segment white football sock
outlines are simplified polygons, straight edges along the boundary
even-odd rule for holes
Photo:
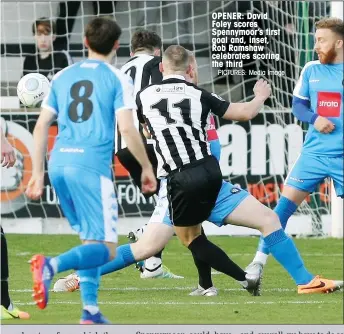
[[[14,307],[13,306],[12,302],[11,301],[7,309],[8,311],[12,311]]]
[[[262,252],[258,251],[257,251],[255,256],[253,260],[253,262],[259,262],[263,264],[265,266],[269,255],[266,254]]]
[[[99,307],[97,306],[91,305],[87,305],[83,308],[86,310],[92,315],[94,315],[98,313],[99,311]]]
[[[53,273],[56,274],[58,269],[58,264],[56,258],[51,258],[49,262],[49,263],[53,270]]]

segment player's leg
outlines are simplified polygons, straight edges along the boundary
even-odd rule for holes
[[[7,242],[2,226],[1,229],[1,320],[20,319],[29,319],[30,315],[27,313],[20,310],[12,304],[10,299],[9,292],[8,281],[9,277],[8,254]]]
[[[138,261],[145,260],[150,258],[163,249],[174,233],[172,224],[169,216],[167,195],[166,192],[166,182],[162,182],[159,191],[158,199],[153,213],[141,236],[137,242],[118,247],[117,252],[117,257],[112,261],[101,267],[102,275],[121,269]],[[165,277],[168,273],[164,272],[163,268],[160,265],[153,273],[154,277]]]
[[[270,252],[275,258],[286,270],[294,280],[298,287],[298,293],[321,293],[333,291],[341,287],[342,282],[323,279],[313,275],[306,269],[302,259],[292,239],[287,236],[281,226],[277,215],[273,211],[262,204],[252,196],[247,194],[241,201],[237,201],[236,197],[241,193],[246,192],[242,190],[234,192],[234,194],[230,192],[230,186],[225,186],[222,190],[220,197],[226,198],[225,193],[227,193],[227,200],[224,200],[221,204],[216,206],[209,218],[210,221],[223,218],[224,223],[247,227],[259,230],[262,234],[265,242],[269,248]],[[228,209],[228,215],[224,216],[226,213]]]
[[[160,223],[149,223],[141,238],[135,243],[124,244],[116,248],[116,257],[112,260],[100,267],[100,276],[115,272],[125,268],[139,261],[145,260],[163,249],[174,233],[172,226]],[[73,273],[71,276],[57,281],[54,286],[54,291],[75,291],[78,287],[78,281],[80,278]]]
[[[279,200],[274,210],[279,217],[282,228],[285,229],[289,218],[293,215],[297,208],[309,194],[314,191],[317,185],[324,180],[328,172],[328,168],[321,157],[311,156],[301,154],[287,176],[285,184],[283,189],[281,198]],[[269,254],[268,248],[261,236],[256,255],[253,261],[247,268],[249,270],[254,270],[254,267],[265,265]]]
[[[142,169],[139,163],[128,149],[125,148],[118,151],[116,155],[120,162],[128,171],[136,186],[141,190],[141,175]],[[163,249],[156,254],[145,261],[144,267],[150,269],[152,273],[145,272],[142,278],[154,278],[155,274],[160,276],[160,273],[153,269],[159,269],[162,265],[162,255]],[[157,160],[153,145],[146,145],[145,147],[150,161],[152,165],[155,172],[157,167]],[[132,241],[137,241],[139,236],[142,235],[145,225],[136,231],[131,231],[127,237]],[[141,271],[145,271],[140,262],[136,265]],[[166,278],[173,278],[178,276],[171,273],[171,275],[166,275]],[[149,194],[147,195],[143,195],[147,198],[154,194]],[[156,188],[159,189],[159,183]]]
[[[192,253],[193,259],[198,272],[199,280],[198,287],[189,294],[191,296],[205,296],[209,297],[211,296],[215,296],[219,295],[217,290],[214,286],[212,281],[211,270],[211,266],[207,263],[201,260]],[[201,234],[205,237],[205,233],[203,227],[201,227]]]
[[[101,267],[101,275],[108,274],[117,271],[135,263],[138,261],[144,260],[150,257],[158,252],[163,249],[172,236],[174,232],[172,227],[165,224],[159,223],[152,223],[148,224],[142,236],[137,242],[128,244],[122,245],[117,248],[117,256],[111,261]]]
[[[208,264],[213,268],[232,277],[238,281],[254,295],[259,295],[259,277],[251,278],[237,265],[230,259],[224,251],[214,244],[209,241],[201,232],[201,223],[206,220],[215,204],[222,185],[222,175],[217,161],[214,157],[209,157],[192,165],[182,171],[171,174],[168,179],[167,187],[169,196],[170,210],[173,214],[172,218],[174,225],[176,234],[184,245],[193,253],[195,257]]]
[[[45,308],[47,304],[49,287],[53,276],[57,273],[72,269],[79,270],[81,295],[84,307],[83,320],[90,322],[107,322],[100,313],[97,304],[97,295],[100,271],[99,267],[115,256],[115,252],[117,240],[116,226],[117,218],[117,202],[112,181],[96,173],[71,167],[56,167],[49,170],[49,175],[60,202],[63,211],[73,228],[78,232],[83,244],[72,249],[56,257],[50,259],[40,255],[33,256],[32,265],[34,280],[34,297],[39,308]]]
[[[207,296],[217,296],[217,289],[213,285],[211,273],[211,269],[210,265],[205,262],[200,260],[192,253],[195,265],[197,269],[199,277],[199,281],[198,288],[189,294],[192,296],[198,295]],[[209,141],[211,154],[219,161],[221,154],[221,145],[219,140],[217,139]],[[201,230],[202,235],[205,235],[203,226]]]
[[[326,158],[328,162],[328,166],[329,174],[333,181],[335,190],[338,197],[344,198],[344,168],[343,170],[344,162],[344,156],[339,156],[341,157],[332,157]]]
[[[211,267],[205,262],[201,261],[192,254],[199,276],[199,284],[198,288],[193,291],[190,295],[199,295],[212,296],[217,295],[217,290],[213,286],[211,275]],[[160,275],[157,277],[171,278],[182,278],[182,276],[179,276],[172,273],[168,268],[164,267],[164,274],[161,276],[157,269],[161,268],[162,262],[162,251],[150,258],[144,261],[144,266],[145,270],[141,273],[141,278],[147,278],[156,277],[155,275]],[[217,139],[209,142],[211,154],[219,161],[221,152],[221,146],[220,141]],[[153,146],[152,149],[147,151],[149,154],[150,159],[152,163],[156,160],[156,157]],[[132,233],[137,239],[141,233],[139,232],[145,228],[143,227],[137,231]],[[203,227],[201,232],[204,234]],[[157,218],[154,214],[153,217]]]

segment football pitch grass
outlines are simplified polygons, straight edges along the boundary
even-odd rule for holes
[[[133,265],[121,271],[102,277],[99,300],[102,313],[114,324],[343,324],[343,290],[330,294],[298,295],[293,281],[274,259],[270,257],[264,272],[261,297],[252,297],[233,280],[222,274],[213,275],[214,284],[219,290],[218,297],[192,297],[187,295],[197,286],[197,274],[190,252],[174,237],[167,246],[163,254],[164,264],[170,268],[173,273],[184,276],[184,279],[140,279],[139,274]],[[10,294],[13,302],[20,308],[31,314],[31,319],[27,321],[19,320],[3,321],[4,324],[77,324],[81,315],[80,293],[51,293],[48,307],[44,310],[40,310],[32,303],[32,284],[28,261],[33,254],[42,253],[48,256],[55,256],[78,244],[79,240],[76,236],[46,235],[7,235],[10,260]],[[315,274],[320,274],[327,278],[343,279],[343,239],[296,239],[295,241],[309,270]],[[252,260],[258,241],[258,237],[209,237],[212,241],[221,247],[239,264],[244,267]],[[127,242],[126,237],[120,237],[120,245]],[[69,272],[58,276],[66,276]]]

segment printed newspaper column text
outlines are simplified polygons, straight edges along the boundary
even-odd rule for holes
[[[281,33],[280,29],[272,29],[268,28],[263,30],[259,26],[259,22],[269,19],[267,13],[258,13],[220,12],[213,12],[211,19],[211,43],[212,57],[211,62],[213,68],[217,68],[218,75],[242,75],[251,74],[246,72],[243,68],[244,62],[258,61],[280,61],[280,55],[272,50],[269,46],[272,38],[278,39]]]

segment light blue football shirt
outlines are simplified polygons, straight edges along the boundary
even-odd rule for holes
[[[97,171],[108,177],[112,176],[110,167],[113,157],[114,141],[116,122],[116,111],[127,109],[131,111],[137,108],[133,94],[133,84],[131,78],[106,62],[88,59],[69,66],[56,74],[52,80],[50,93],[42,103],[42,107],[50,110],[56,114],[59,131],[49,162],[55,166],[76,165]]]
[[[311,61],[306,64],[302,71],[298,82],[294,90],[293,95],[304,100],[309,100],[311,109],[314,113],[327,118],[336,125],[334,131],[329,134],[323,134],[317,131],[311,123],[309,129],[306,136],[303,148],[303,153],[325,156],[338,156],[343,155],[344,146],[343,137],[343,102],[344,104],[343,92],[344,64],[321,64],[320,61]]]

